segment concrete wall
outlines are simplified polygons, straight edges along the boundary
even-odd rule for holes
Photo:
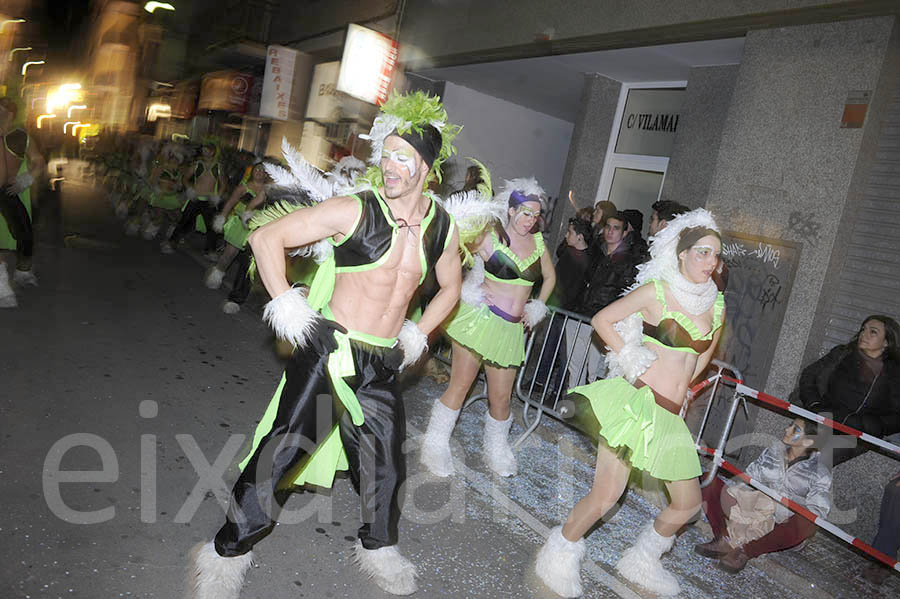
[[[847,0],[753,0],[713,2],[706,0],[686,0],[664,3],[657,0],[630,0],[626,2],[600,2],[592,0],[416,0],[406,5],[401,28],[401,61],[413,63],[414,68],[435,65],[463,64],[501,59],[706,39],[742,36],[754,28],[800,24],[881,14],[898,10],[896,3],[886,0],[873,0],[863,3]]]
[[[898,41],[893,17],[757,31],[748,35],[723,132],[707,203],[722,228],[802,243],[799,265],[764,391],[785,398],[794,386],[810,336],[823,327],[822,318],[813,318],[822,297],[834,291],[825,284],[828,274],[839,264],[845,235],[867,178],[877,144],[881,116],[895,87],[898,62]],[[891,469],[896,470],[896,461],[871,454],[841,466],[836,472],[835,504],[840,511],[855,505],[859,513],[839,515],[849,531],[869,540],[874,532],[880,491]],[[874,96],[864,128],[840,129],[844,103],[850,90],[872,90]],[[757,435],[780,435],[787,420],[767,410],[758,410]],[[818,234],[812,237],[791,225],[791,215],[801,214],[818,227]],[[751,451],[744,454],[745,462],[759,452]]]
[[[739,69],[738,65],[695,67],[690,70],[677,132],[661,193],[661,199],[677,201],[692,208],[706,206],[710,185],[713,178],[724,126],[731,103],[732,94]]]
[[[473,157],[484,163],[489,169],[496,187],[504,178],[534,176],[551,197],[556,194],[561,182],[573,127],[571,123],[447,82],[444,90],[443,101],[451,122],[462,124],[464,128],[454,143],[459,153],[448,162],[445,171],[445,189],[452,190],[462,187],[466,168],[471,164],[465,157]]]
[[[586,74],[581,99],[581,105],[568,150],[562,182],[558,192],[560,200],[553,219],[547,230],[548,241],[555,247],[564,237],[567,220],[574,216],[575,210],[567,200],[568,190],[573,190],[576,203],[580,208],[594,203],[612,130],[621,87],[621,83],[596,74]]]

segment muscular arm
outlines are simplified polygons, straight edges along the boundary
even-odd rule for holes
[[[347,234],[355,222],[360,209],[358,202],[354,198],[336,197],[325,201],[315,206],[298,210],[253,231],[248,238],[253,252],[261,279],[271,297],[275,298],[291,288],[285,276],[285,249],[306,245],[331,236]]]
[[[43,171],[45,171],[46,167],[46,163],[40,150],[41,150],[39,145],[34,138],[30,137],[27,153],[29,160],[29,172],[36,181]]]
[[[435,266],[435,273],[440,289],[434,298],[430,301],[418,323],[418,327],[427,335],[437,328],[450,313],[459,301],[462,280],[461,265],[458,248],[459,243],[457,230],[455,226],[452,235],[445,249]]]
[[[614,329],[613,325],[634,313],[640,311],[645,314],[652,313],[655,301],[655,291],[652,284],[642,286],[610,304],[595,314],[591,321],[592,326],[607,346],[619,353],[624,345],[624,341]]]
[[[543,282],[538,297],[539,301],[546,303],[552,293],[556,283],[556,272],[551,260],[548,252],[545,251],[541,256],[540,260]]]

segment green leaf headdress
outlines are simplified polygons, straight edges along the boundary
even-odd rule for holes
[[[441,165],[457,151],[451,143],[461,130],[460,126],[448,122],[448,116],[441,103],[440,98],[421,91],[417,91],[402,95],[394,92],[381,108],[381,113],[375,120],[369,133],[360,137],[370,140],[372,151],[368,162],[370,166],[363,178],[375,187],[380,187],[384,182],[379,168],[384,141],[393,132],[402,136],[413,132],[421,136],[425,136],[425,129],[430,125],[440,133],[441,144],[425,180],[425,186],[433,180],[442,181]]]

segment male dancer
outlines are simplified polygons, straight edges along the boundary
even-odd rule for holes
[[[221,201],[220,193],[224,193],[226,182],[222,167],[219,162],[219,150],[215,140],[208,139],[202,144],[200,156],[191,167],[189,173],[185,175],[186,196],[188,200],[184,207],[180,220],[167,240],[159,246],[163,254],[171,254],[184,235],[194,228],[198,214],[202,216],[205,229],[205,257],[212,262],[217,260],[216,246],[217,238],[213,223],[217,208]]]
[[[20,285],[37,285],[37,279],[32,271],[32,262],[34,239],[31,214],[32,208],[30,189],[35,177],[43,168],[43,158],[21,125],[20,107],[12,98],[0,98],[0,136],[4,145],[0,150],[0,217],[0,307],[17,307],[16,294],[10,285],[3,251],[15,249],[16,253],[16,268],[13,280]]]
[[[418,92],[408,96],[395,96],[385,104],[370,133],[373,151],[367,178],[371,185],[363,192],[336,198],[296,211],[254,231],[249,238],[259,273],[271,299],[263,315],[279,336],[297,346],[271,406],[256,432],[254,449],[234,487],[227,520],[212,542],[194,548],[190,582],[195,599],[236,599],[252,559],[251,548],[274,529],[276,515],[293,485],[305,482],[329,486],[335,468],[349,468],[352,482],[361,496],[362,522],[354,554],[363,572],[389,594],[410,594],[416,590],[415,567],[396,550],[399,514],[397,495],[405,476],[405,459],[400,447],[405,438],[405,414],[396,383],[397,371],[416,360],[427,348],[427,335],[438,327],[459,300],[461,268],[456,227],[448,213],[423,190],[452,151],[450,141],[460,128],[448,124],[439,100]],[[327,239],[335,246],[332,256],[319,267],[308,296],[299,288],[291,288],[285,277],[285,250]],[[432,268],[441,287],[416,324],[405,319],[412,296]]]

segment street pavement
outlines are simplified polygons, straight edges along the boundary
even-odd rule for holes
[[[173,598],[182,596],[185,556],[194,543],[209,540],[222,523],[229,490],[251,434],[278,383],[284,359],[258,314],[265,297],[255,294],[240,313],[229,316],[219,310],[226,293],[203,287],[204,263],[193,239],[174,255],[161,255],[157,243],[125,237],[109,206],[90,187],[67,180],[60,195],[47,197],[42,209],[36,267],[41,286],[19,290],[20,308],[0,311],[0,375],[3,381],[0,468],[4,509],[0,525],[4,559],[0,563],[0,597]],[[555,597],[533,575],[533,559],[549,530],[588,489],[593,473],[593,449],[580,433],[549,419],[517,449],[520,475],[506,480],[491,476],[479,457],[483,401],[465,409],[453,437],[458,474],[448,479],[434,479],[419,466],[417,444],[431,405],[445,385],[418,372],[404,380],[409,429],[407,481],[400,530],[400,550],[419,566],[419,597]],[[351,559],[359,516],[357,498],[347,478],[340,478],[332,490],[293,494],[278,527],[256,549],[256,566],[249,571],[243,599],[388,597],[361,575]],[[681,580],[684,597],[887,597],[900,595],[897,575],[879,589],[857,576],[865,561],[825,533],[818,535],[805,549],[754,560],[738,575],[724,574],[691,549],[709,538],[703,521],[687,528],[663,563]],[[615,575],[614,564],[663,499],[653,481],[628,492],[610,519],[591,533],[582,574],[587,597],[648,597],[653,595]],[[522,433],[521,403],[514,399],[515,437]]]

